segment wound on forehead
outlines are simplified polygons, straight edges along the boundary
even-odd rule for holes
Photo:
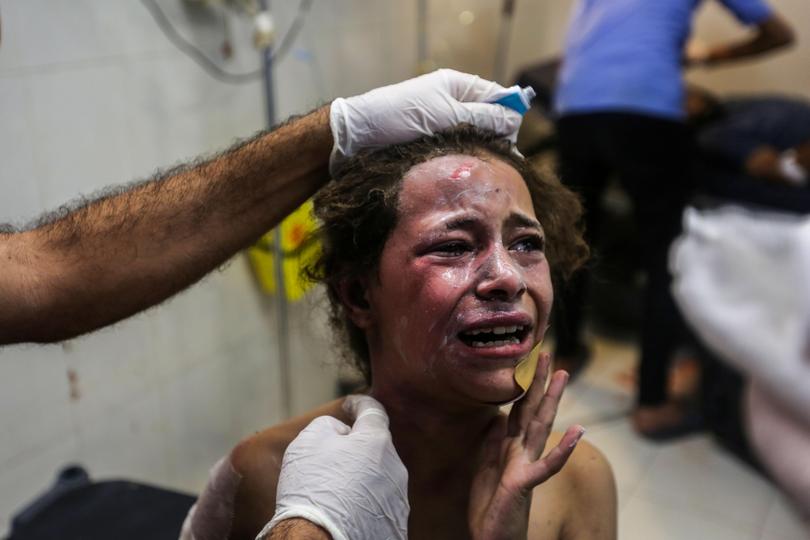
[[[455,169],[451,175],[449,179],[458,180],[463,178],[467,178],[471,175],[471,171],[475,163],[469,162],[465,162]]]

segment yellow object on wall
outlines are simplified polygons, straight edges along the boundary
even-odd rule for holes
[[[311,200],[308,200],[285,219],[280,225],[282,251],[284,255],[282,265],[285,296],[290,301],[296,301],[303,297],[312,286],[311,282],[302,277],[301,272],[304,267],[315,259],[320,252],[320,245],[310,237],[317,227],[312,211],[313,207]],[[275,272],[276,256],[274,248],[274,231],[269,231],[256,244],[248,249],[249,260],[262,290],[269,295],[276,294],[276,277]]]

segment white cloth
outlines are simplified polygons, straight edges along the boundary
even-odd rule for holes
[[[684,234],[674,245],[670,255],[674,295],[690,325],[714,351],[745,374],[749,381],[745,396],[745,430],[753,449],[773,478],[793,500],[805,519],[810,520],[810,218],[751,211],[736,207],[727,207],[714,211],[699,212],[690,208],[684,215]]]
[[[674,245],[670,257],[670,264],[673,275],[673,293],[691,327],[721,356],[756,382],[758,387],[810,427],[810,218],[775,213],[757,212],[731,206],[716,210],[700,212],[689,208],[684,215],[684,234]]]

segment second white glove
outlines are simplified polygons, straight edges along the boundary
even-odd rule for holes
[[[322,416],[312,421],[288,447],[284,455],[277,489],[276,513],[257,538],[264,538],[277,523],[290,518],[302,518],[322,527],[336,540],[405,540],[407,536],[407,522],[410,509],[407,494],[408,473],[395,450],[388,427],[388,418],[381,404],[369,396],[349,396],[344,407],[356,418],[352,429],[334,417]]]

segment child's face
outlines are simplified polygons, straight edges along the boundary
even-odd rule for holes
[[[461,402],[496,403],[508,401],[522,392],[513,379],[515,366],[541,340],[546,327],[553,298],[549,269],[544,252],[544,232],[534,213],[532,200],[524,180],[514,168],[497,158],[453,155],[431,159],[406,173],[400,193],[397,224],[387,241],[381,255],[378,280],[372,279],[367,290],[371,316],[368,331],[375,385],[383,384]]]

